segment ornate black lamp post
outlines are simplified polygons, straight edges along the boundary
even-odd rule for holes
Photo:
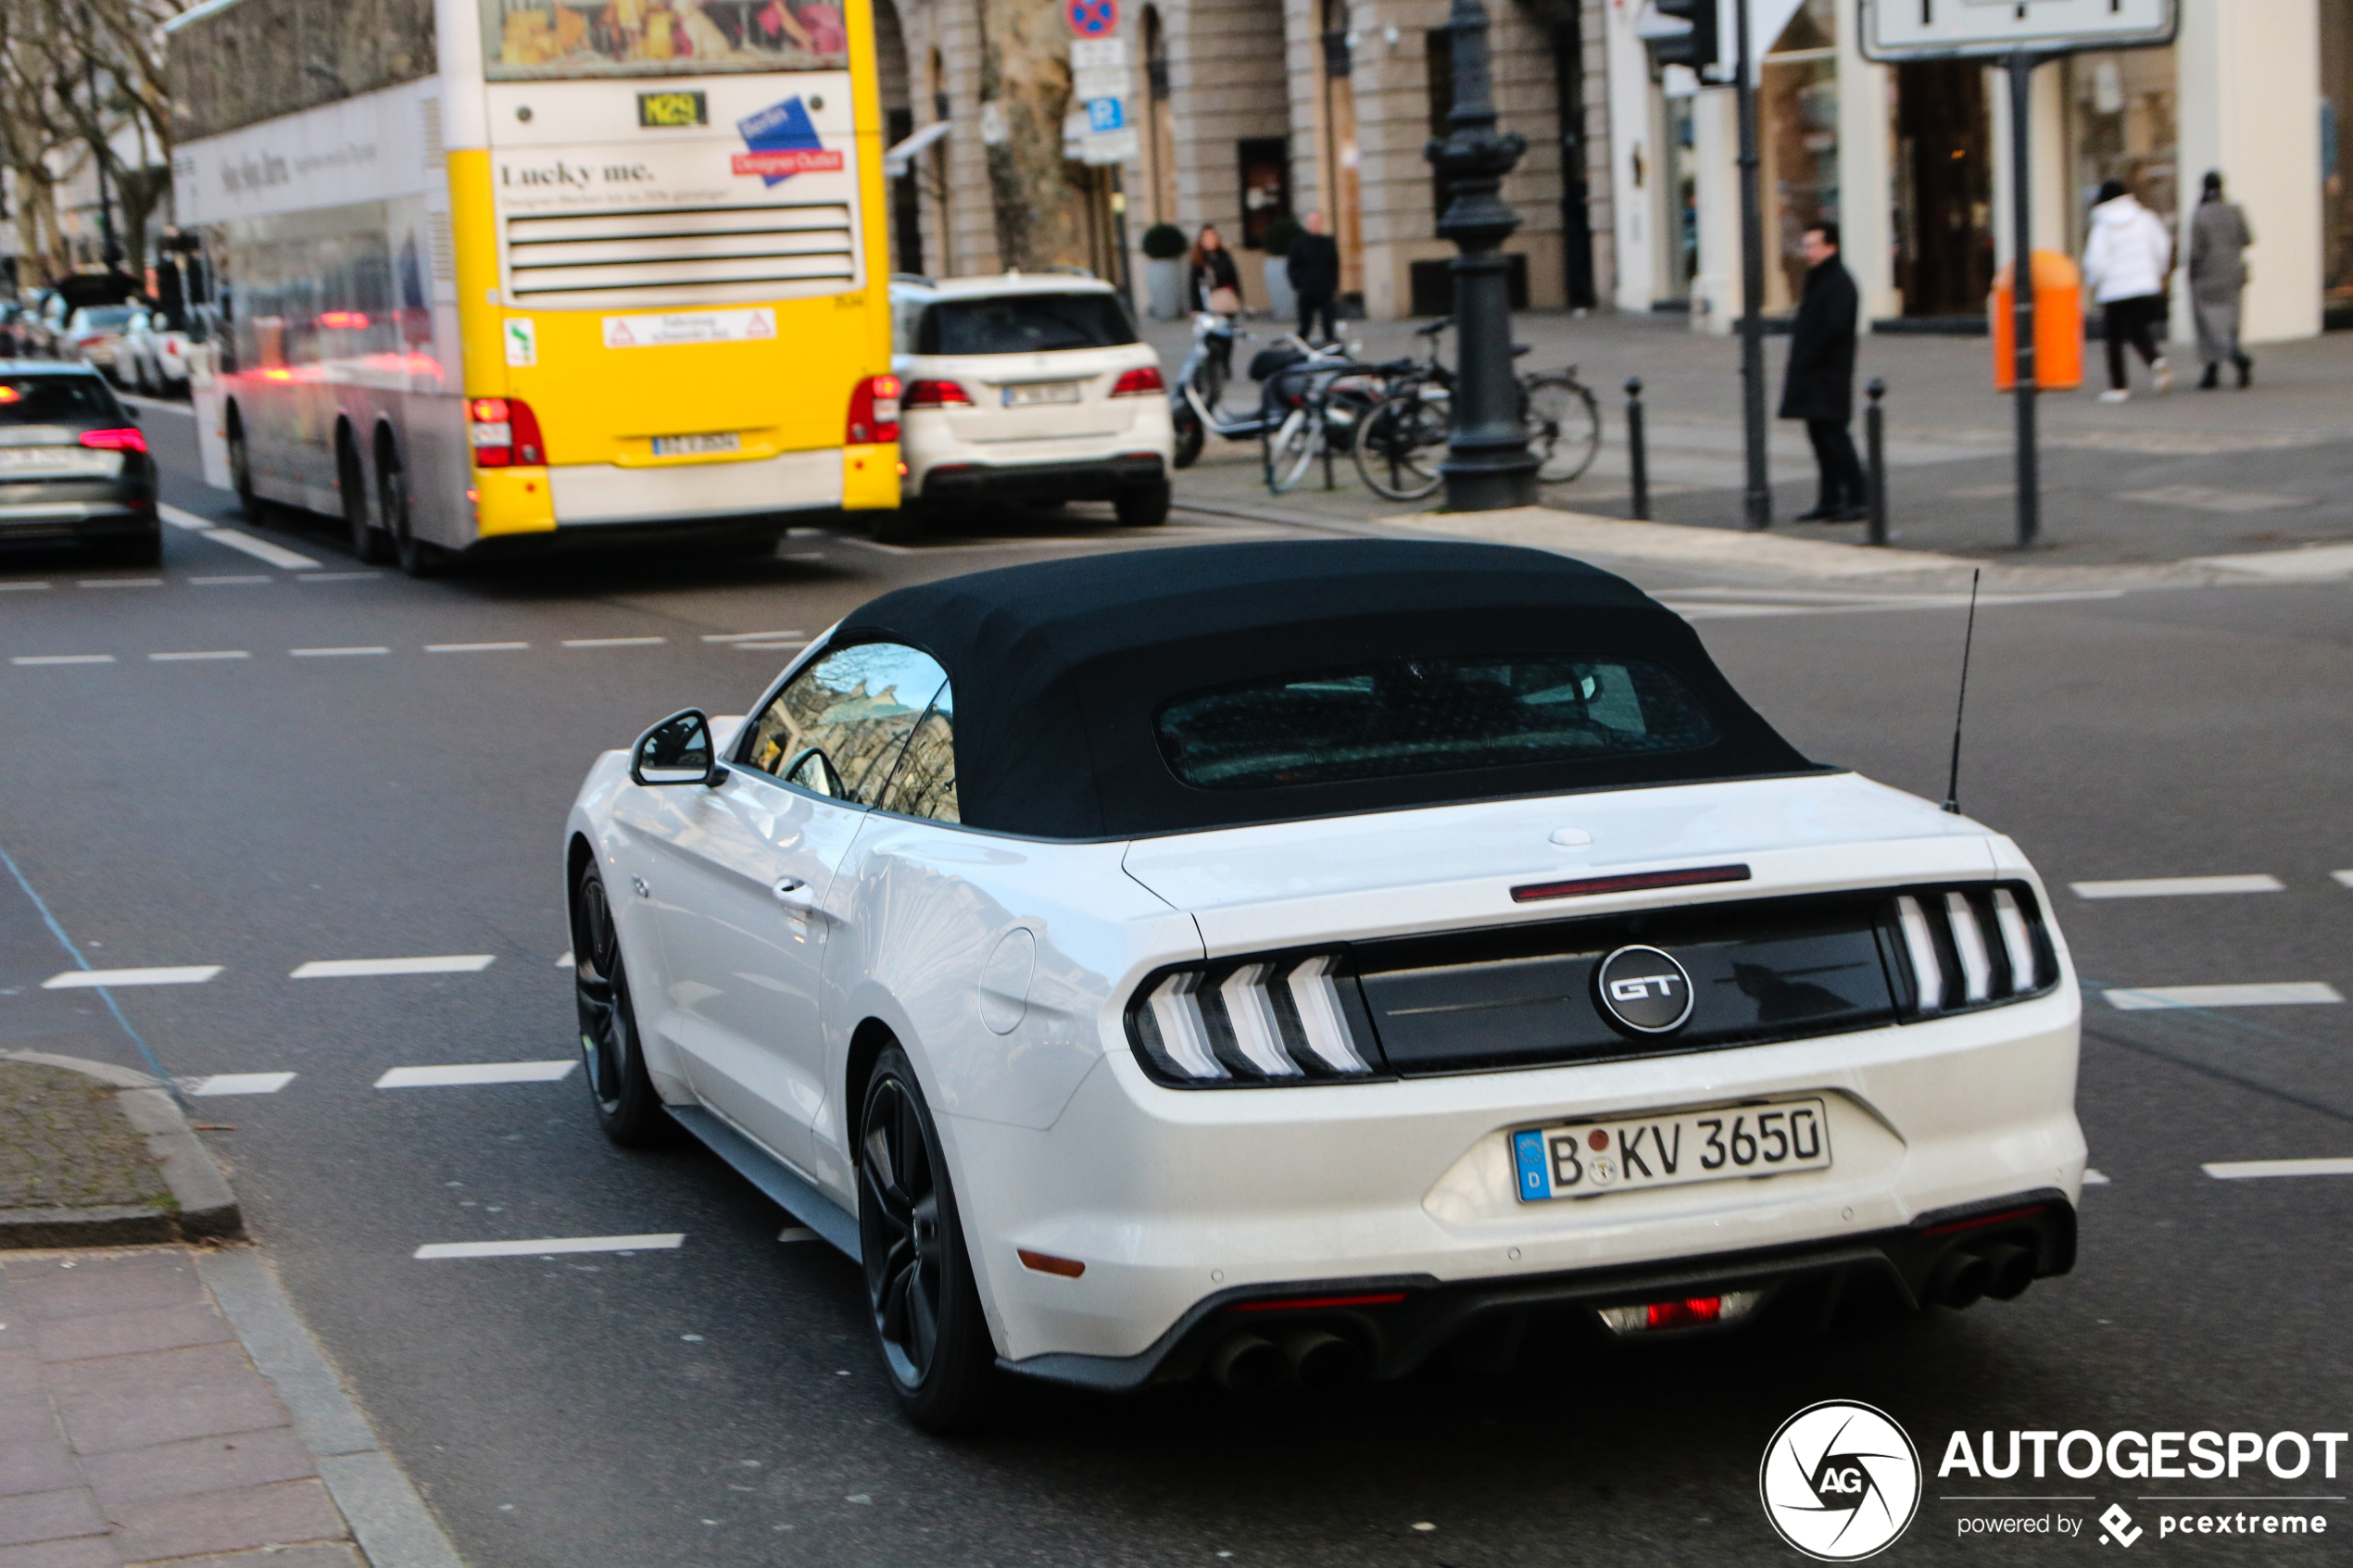
[[[1537,499],[1537,459],[1529,451],[1512,361],[1506,262],[1499,247],[1519,224],[1518,216],[1499,196],[1500,182],[1526,150],[1523,136],[1496,131],[1486,9],[1480,0],[1453,0],[1447,30],[1451,36],[1454,97],[1446,137],[1428,142],[1426,156],[1446,181],[1453,196],[1439,224],[1439,233],[1456,244],[1460,253],[1452,264],[1458,358],[1449,454],[1441,468],[1450,510],[1485,510],[1533,505]]]

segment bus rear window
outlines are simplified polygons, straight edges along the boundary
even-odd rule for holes
[[[1135,327],[1116,296],[1108,293],[1019,294],[980,299],[938,301],[926,308],[916,332],[916,354],[952,356],[997,355],[1095,348],[1137,343]]]
[[[840,0],[481,0],[485,77],[497,81],[654,76],[786,69],[846,69],[848,62],[847,32]]]
[[[36,375],[0,379],[0,424],[79,423],[88,421],[124,422],[125,419],[111,393],[95,375]]]

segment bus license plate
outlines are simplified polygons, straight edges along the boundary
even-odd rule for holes
[[[694,434],[654,437],[652,443],[653,455],[657,457],[710,455],[737,453],[741,448],[740,435],[736,433]]]
[[[1004,406],[1009,408],[1052,405],[1077,404],[1081,399],[1083,383],[1075,381],[1009,385],[1004,388]]]
[[[1830,1168],[1831,1160],[1823,1100],[1810,1097],[1661,1114],[1604,1118],[1513,1133],[1517,1197],[1524,1202],[1592,1198],[1619,1192]]]

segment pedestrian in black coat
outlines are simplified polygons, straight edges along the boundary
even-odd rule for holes
[[[1802,240],[1809,268],[1793,330],[1780,418],[1804,420],[1817,458],[1819,476],[1817,507],[1794,521],[1847,522],[1865,520],[1869,512],[1865,476],[1850,433],[1859,299],[1855,283],[1838,258],[1840,237],[1837,223],[1826,221],[1807,229]]]
[[[1287,277],[1296,295],[1300,316],[1299,337],[1311,344],[1317,341],[1315,331],[1319,316],[1326,342],[1337,338],[1336,300],[1341,275],[1340,257],[1336,242],[1327,232],[1323,213],[1311,211],[1304,220],[1304,231],[1293,239],[1286,257]]]

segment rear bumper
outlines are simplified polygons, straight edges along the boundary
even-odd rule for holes
[[[1771,1296],[1809,1281],[1842,1288],[1859,1277],[1883,1282],[1913,1307],[1930,1299],[1929,1276],[1948,1253],[1998,1244],[2024,1248],[2034,1256],[2036,1278],[2070,1273],[2076,1251],[2076,1213],[2063,1192],[2041,1188],[1923,1214],[1907,1225],[1839,1240],[1766,1248],[1642,1265],[1446,1282],[1422,1275],[1320,1279],[1237,1287],[1202,1298],[1145,1351],[1126,1357],[1051,1353],[999,1363],[1007,1372],[1113,1392],[1192,1378],[1224,1342],[1240,1333],[1279,1337],[1304,1329],[1337,1334],[1361,1351],[1367,1375],[1378,1380],[1403,1376],[1452,1344],[1473,1342],[1498,1348],[1516,1348],[1532,1317],[1590,1314],[1598,1309],[1762,1289]]]
[[[1114,499],[1126,491],[1165,482],[1168,470],[1157,452],[1085,461],[1014,464],[952,463],[935,466],[925,474],[920,496],[926,501],[988,499]]]
[[[0,542],[47,539],[120,539],[151,535],[160,528],[153,499],[128,495],[118,498],[30,502],[0,502]]]

